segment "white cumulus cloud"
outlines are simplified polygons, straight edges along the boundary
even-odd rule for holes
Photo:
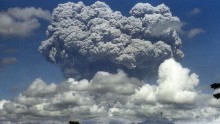
[[[137,122],[150,117],[151,118],[157,119],[161,112],[163,112],[165,117],[179,123],[186,119],[194,121],[198,115],[202,118],[207,119],[217,116],[219,110],[218,101],[216,101],[209,96],[205,96],[196,91],[195,88],[198,84],[199,80],[197,74],[191,73],[189,69],[183,67],[173,59],[168,59],[160,65],[158,73],[158,79],[156,83],[152,84],[140,80],[134,77],[130,77],[124,72],[120,70],[115,74],[101,71],[96,73],[92,79],[90,80],[85,79],[78,81],[72,78],[58,84],[53,83],[49,84],[40,79],[36,79],[29,87],[29,88],[13,100],[3,100],[0,102],[1,120],[12,122],[24,120],[28,123],[33,122],[46,122],[44,121],[52,118],[56,122],[64,123],[64,120],[73,120],[88,121],[91,119],[96,122],[103,121],[109,122],[113,119],[120,121],[124,119],[130,122]],[[207,100],[203,104],[197,102],[200,98],[204,98]]]
[[[6,11],[1,11],[0,14],[0,35],[7,37],[15,36],[18,37],[26,37],[33,33],[34,31],[40,27],[39,19],[41,19],[49,21],[51,20],[51,15],[49,11],[41,9],[41,8],[28,7],[26,8],[19,8],[15,7],[17,8],[10,8]]]
[[[193,100],[196,98],[197,94],[195,91],[194,87],[198,85],[199,82],[198,77],[196,74],[189,74],[190,72],[190,70],[186,68],[183,68],[180,64],[175,62],[173,59],[169,59],[162,63],[159,69],[159,78],[157,82],[159,85],[159,92],[160,100],[161,100],[165,102],[187,103],[193,103]]]

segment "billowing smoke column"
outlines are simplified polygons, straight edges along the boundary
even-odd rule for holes
[[[48,26],[47,34],[48,39],[42,42],[39,48],[40,52],[51,62],[60,65],[66,77],[74,77],[75,79],[90,78],[98,71],[116,72],[118,68],[124,70],[127,74],[141,78],[146,77],[147,73],[153,73],[158,67],[164,60],[172,57],[176,60],[181,60],[184,55],[180,49],[182,43],[176,32],[181,29],[181,24],[179,18],[173,16],[168,7],[163,4],[156,7],[154,7],[146,3],[137,3],[130,11],[131,16],[129,17],[123,16],[120,12],[111,10],[109,6],[102,2],[96,2],[90,6],[86,6],[81,2],[76,3],[68,2],[69,3],[61,4],[56,8],[55,8],[52,14],[52,24]]]

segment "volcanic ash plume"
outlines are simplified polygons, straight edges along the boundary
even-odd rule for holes
[[[117,72],[117,69],[122,69],[129,75],[141,78],[145,77],[150,73],[157,72],[158,67],[165,59],[172,58],[180,62],[184,55],[180,49],[182,44],[177,32],[181,29],[181,24],[179,18],[172,15],[168,7],[163,4],[154,7],[149,4],[141,3],[136,4],[130,11],[131,16],[127,17],[122,15],[119,11],[113,11],[109,6],[102,2],[96,2],[90,6],[86,6],[81,2],[75,3],[69,2],[64,4],[59,4],[59,6],[53,10],[52,17],[52,24],[48,26],[47,34],[48,39],[42,42],[39,48],[40,52],[51,62],[59,65],[62,69],[66,77],[71,77],[76,79],[89,78],[93,77],[96,72],[100,71]]]

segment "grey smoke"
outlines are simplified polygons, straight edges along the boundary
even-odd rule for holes
[[[146,77],[149,73],[154,74],[159,66],[165,59],[172,58],[179,61],[184,57],[183,53],[181,50],[181,40],[177,33],[181,28],[181,23],[178,17],[173,16],[168,7],[163,4],[154,7],[146,3],[137,3],[130,11],[131,16],[127,17],[122,15],[120,11],[114,11],[106,4],[98,1],[90,6],[85,6],[82,2],[74,3],[70,2],[63,4],[59,4],[58,7],[53,10],[52,17],[52,24],[48,26],[47,35],[49,38],[42,42],[38,50],[51,62],[59,65],[63,71],[66,77],[73,77],[77,79],[90,78],[98,71],[116,72],[120,68],[130,75],[141,78]]]

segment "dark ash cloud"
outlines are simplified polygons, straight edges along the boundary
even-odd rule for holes
[[[90,78],[98,71],[116,72],[118,68],[123,70],[130,75],[142,78],[146,77],[149,74],[156,73],[157,68],[164,60],[172,57],[179,61],[184,57],[183,53],[181,50],[181,40],[176,32],[181,30],[181,24],[179,18],[172,15],[169,8],[163,4],[154,7],[146,3],[137,3],[130,11],[131,16],[127,17],[122,15],[119,11],[113,11],[109,6],[102,2],[96,2],[90,6],[86,6],[81,2],[76,3],[68,2],[69,3],[61,4],[56,8],[55,8],[52,14],[52,23],[48,27],[47,33],[48,39],[42,42],[39,51],[51,62],[59,65],[62,69],[66,77],[73,77],[77,79]]]

